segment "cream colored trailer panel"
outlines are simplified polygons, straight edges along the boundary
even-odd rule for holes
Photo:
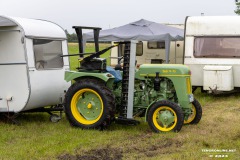
[[[236,87],[240,87],[240,74],[239,76],[240,68],[240,49],[239,45],[240,39],[240,16],[203,16],[199,17],[187,17],[185,27],[186,28],[185,35],[185,44],[184,59],[184,63],[190,67],[192,74],[192,86],[202,86],[206,90],[212,90],[203,82],[207,79],[211,79],[211,84],[215,83],[218,91],[227,91],[232,90]],[[217,68],[214,72],[208,73],[203,69],[208,67]],[[227,72],[223,72],[220,68],[224,68],[225,67],[231,67],[231,71]],[[215,74],[221,73],[222,71],[223,75],[221,79],[217,78],[213,78]],[[224,89],[222,82],[224,85],[229,86],[228,89]],[[225,78],[230,79],[225,81]]]
[[[206,65],[203,69],[203,89],[206,90],[217,90],[226,91],[230,91],[234,89],[233,82],[232,66],[217,66]]]
[[[154,60],[163,60],[163,63],[165,63],[166,57],[165,49],[151,49],[148,47],[148,43],[147,41],[143,41],[143,46],[142,51],[143,49],[143,54],[140,56],[137,55],[136,57],[137,63],[138,65],[143,64],[149,64],[153,63]],[[183,62],[183,41],[172,41],[170,44],[170,48],[169,63],[172,64],[182,64]],[[118,49],[119,48],[115,47],[111,49],[111,57],[117,57],[122,55],[118,55]],[[117,63],[117,59],[112,58],[111,61],[111,66],[115,66]]]

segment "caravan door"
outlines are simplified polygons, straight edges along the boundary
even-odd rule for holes
[[[31,94],[29,102],[27,106],[24,110],[27,110],[52,105],[61,104],[63,101],[64,93],[68,88],[71,85],[65,81],[64,78],[65,69],[69,68],[69,62],[62,58],[60,55],[67,54],[67,44],[66,40],[57,40],[53,38],[46,39],[34,38],[26,38],[26,42],[28,57],[29,73],[30,77],[31,89]]]
[[[21,32],[15,28],[11,27],[1,27],[0,32],[0,100],[0,112],[16,112],[20,111],[24,108],[28,101],[30,90],[28,78],[28,74],[26,58],[25,50]]]

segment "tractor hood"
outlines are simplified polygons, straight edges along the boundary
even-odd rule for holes
[[[159,72],[159,76],[190,76],[190,70],[188,66],[179,64],[144,64],[140,66],[139,69],[137,73],[137,75],[141,77],[143,76],[154,77],[156,76],[156,72]]]

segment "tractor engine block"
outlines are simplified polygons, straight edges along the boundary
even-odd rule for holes
[[[178,101],[177,100],[176,92],[173,84],[171,80],[167,78],[162,78],[162,77],[158,79],[159,87],[156,87],[156,79],[152,78],[149,78],[147,81],[147,91],[145,91],[145,92],[148,97],[146,100],[148,101],[148,105],[154,101],[156,101],[158,99],[166,99],[170,100],[174,102]]]
[[[135,81],[135,85],[134,96],[134,106],[139,106],[139,105],[141,106],[147,102],[148,100],[148,96],[145,84],[143,81]]]
[[[133,103],[135,108],[143,108],[148,106],[153,102],[159,99],[168,99],[174,102],[177,102],[176,93],[172,81],[167,78],[161,78],[159,79],[160,83],[159,88],[158,87],[156,91],[156,84],[154,84],[155,79],[153,78],[148,78],[144,80],[135,80],[134,95],[134,99]],[[117,109],[121,104],[121,83],[119,83],[113,87],[114,89],[114,94],[116,99]]]

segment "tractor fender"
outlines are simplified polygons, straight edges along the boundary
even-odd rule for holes
[[[90,77],[100,79],[107,83],[107,86],[111,86],[112,83],[113,85],[113,83],[115,79],[115,78],[112,74],[108,73],[100,73],[88,72],[84,72],[70,71],[66,71],[65,74],[65,81],[70,82],[68,81],[75,80],[81,78]]]
[[[147,114],[150,107],[156,102],[160,100],[164,100],[162,99],[158,99],[156,100],[149,104],[151,105],[148,105],[145,113],[145,122],[147,122]]]

